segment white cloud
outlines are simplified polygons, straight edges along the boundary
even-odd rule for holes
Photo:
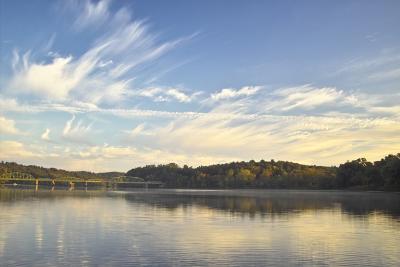
[[[175,101],[173,100],[183,103],[188,103],[193,101],[198,96],[203,92],[195,92],[191,94],[189,94],[186,92],[180,89],[176,88],[153,87],[149,87],[141,90],[137,92],[132,93],[132,95],[137,95],[149,98],[156,102],[164,102]]]
[[[49,141],[50,139],[49,135],[50,133],[50,129],[47,128],[42,134],[41,137],[42,140]]]
[[[185,92],[180,91],[177,89],[169,89],[166,93],[167,95],[172,97],[176,99],[180,102],[189,102],[191,101],[191,97],[184,93]]]
[[[70,141],[81,143],[90,143],[88,135],[90,133],[92,125],[91,124],[87,125],[83,125],[83,121],[81,120],[74,124],[75,120],[75,115],[73,115],[71,119],[67,121],[64,127],[62,134],[62,136],[66,139]]]
[[[153,87],[151,88],[147,88],[143,90],[141,90],[138,94],[138,95],[151,98],[155,97],[157,95],[162,92],[162,89],[161,88]]]
[[[5,118],[5,117],[0,116],[0,133],[5,134],[20,134],[20,131],[16,128],[15,123],[13,120]]]
[[[31,63],[27,61],[27,66],[22,68],[19,72],[17,72],[11,84],[12,88],[18,91],[23,91],[28,90],[28,92],[41,95],[50,98],[64,99],[79,81],[79,77],[73,73],[73,72],[69,66],[73,57],[67,57],[65,58],[59,57],[54,59],[50,64],[38,63]]]
[[[236,89],[228,88],[223,89],[220,91],[211,95],[212,100],[220,100],[233,98],[247,96],[253,95],[257,93],[262,87],[258,86],[247,86],[237,90]]]
[[[35,95],[53,102],[60,103],[73,100],[87,102],[95,104],[104,103],[108,104],[117,102],[129,96],[132,90],[131,83],[138,74],[134,71],[140,66],[146,66],[183,42],[193,37],[190,37],[164,42],[158,41],[157,35],[150,32],[149,26],[142,21],[133,21],[129,11],[123,8],[114,14],[108,10],[109,1],[102,1],[95,3],[86,0],[84,9],[77,20],[83,25],[91,23],[101,17],[109,17],[108,22],[103,31],[105,33],[95,41],[86,52],[79,56],[61,56],[54,52],[52,62],[34,60],[29,52],[22,55],[15,49],[12,64],[14,72],[9,85],[8,92],[14,94],[20,94]],[[178,92],[171,91],[170,94],[182,101],[187,101],[186,97]]]

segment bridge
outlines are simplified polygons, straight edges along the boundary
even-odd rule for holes
[[[0,176],[0,184],[17,185],[35,185],[36,189],[40,186],[38,185],[52,187],[58,186],[63,187],[68,187],[73,190],[76,187],[82,187],[86,188],[91,187],[103,187],[115,189],[128,188],[156,188],[163,187],[164,183],[157,181],[147,181],[142,178],[138,177],[123,176],[115,177],[109,180],[105,179],[84,179],[76,177],[50,178],[42,178],[34,177],[30,174],[23,173],[19,172],[8,172]]]

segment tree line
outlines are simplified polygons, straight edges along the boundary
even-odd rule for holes
[[[289,189],[355,189],[378,190],[400,190],[400,153],[393,155],[389,155],[378,161],[370,162],[363,158],[341,164],[337,167],[331,167],[307,165],[284,161],[260,161],[236,162],[196,167],[185,166],[181,167],[174,163],[162,165],[150,165],[134,168],[128,171],[125,175],[133,177],[140,177],[146,180],[155,180],[163,182],[166,187],[175,188],[265,188],[278,189],[282,188]],[[99,173],[80,171],[69,171],[52,168],[45,168],[31,165],[27,166],[11,162],[0,162],[0,177],[10,172],[19,172],[29,174],[34,177],[49,178],[56,178],[74,177],[84,179],[111,179],[114,175],[121,176],[121,172]]]
[[[389,155],[379,161],[371,162],[368,161],[364,158],[357,159],[340,165],[337,171],[336,178],[338,182],[339,188],[344,188],[361,186],[372,189],[387,189],[400,190],[400,153],[393,155]]]
[[[333,167],[313,166],[284,161],[266,161],[262,160],[258,162],[252,160],[248,162],[236,162],[206,166],[202,166],[195,168],[186,166],[180,167],[174,163],[163,165],[150,165],[143,167],[134,168],[127,172],[127,176],[136,176],[141,177],[147,180],[158,180],[164,182],[167,187],[188,188],[246,188],[297,189],[358,189],[381,190],[400,190],[400,153],[396,155],[389,155],[379,161],[373,162],[369,162],[364,158],[346,162],[337,167]]]

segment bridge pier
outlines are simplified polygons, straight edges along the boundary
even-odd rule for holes
[[[75,183],[71,181],[69,182],[70,188],[69,189],[70,191],[74,189],[74,187]]]

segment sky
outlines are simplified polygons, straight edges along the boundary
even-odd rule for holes
[[[246,160],[285,160],[308,164],[331,166],[362,157],[372,161],[400,151],[400,1],[345,0],[333,1],[196,1],[192,0],[156,1],[91,0],[73,1],[45,1],[0,0],[0,160],[73,170],[104,171],[126,171],[137,166],[175,162],[181,165],[195,166]]]

